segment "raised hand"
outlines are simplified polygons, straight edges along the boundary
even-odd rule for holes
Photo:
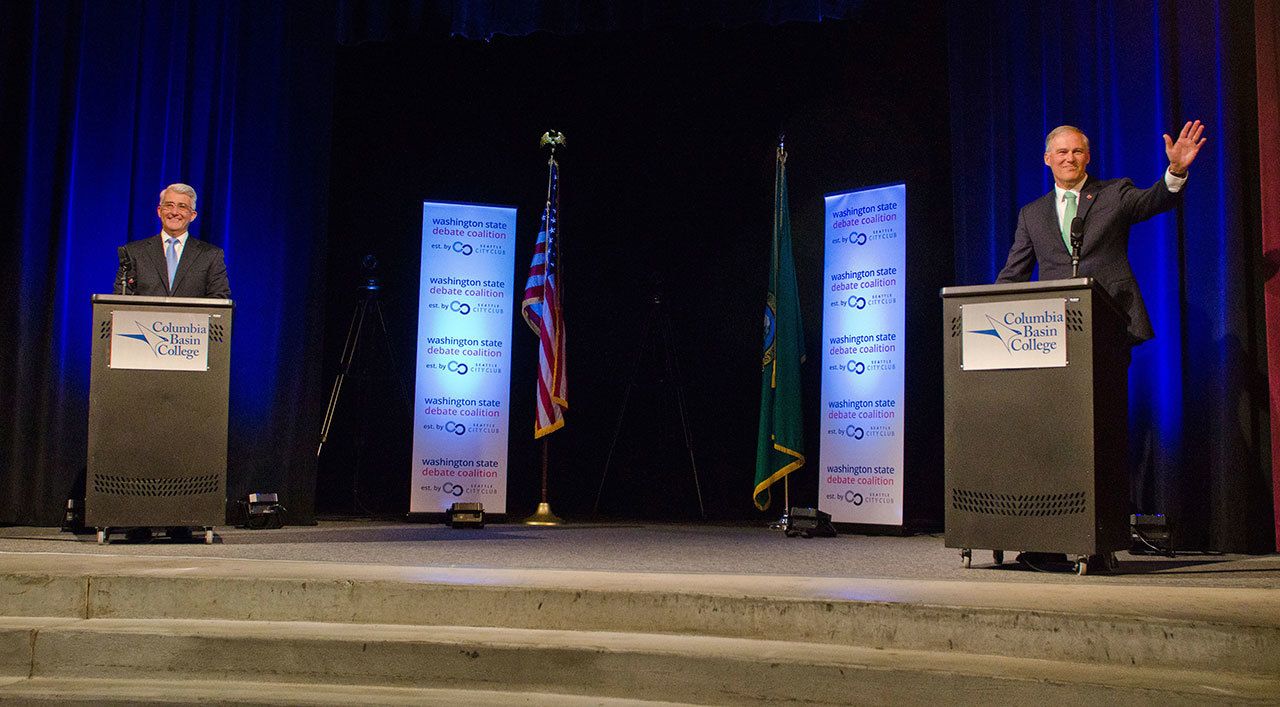
[[[1201,137],[1205,127],[1198,119],[1193,122],[1187,122],[1182,129],[1176,141],[1167,134],[1163,135],[1166,153],[1169,161],[1169,170],[1176,174],[1184,174],[1195,159],[1200,149],[1208,138]]]

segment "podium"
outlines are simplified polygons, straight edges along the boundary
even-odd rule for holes
[[[225,522],[230,345],[233,304],[231,300],[110,295],[94,295],[90,383],[85,523],[97,529],[98,543],[108,542],[112,531],[130,527],[203,529],[205,542],[213,543],[213,527]]]
[[[1002,563],[1004,549],[1074,555],[1077,573],[1086,574],[1090,556],[1109,557],[1113,551],[1128,547],[1127,390],[1128,346],[1125,315],[1103,289],[1089,277],[1077,279],[943,288],[945,546],[962,549],[963,566],[970,567],[973,548],[992,549],[996,564]]]

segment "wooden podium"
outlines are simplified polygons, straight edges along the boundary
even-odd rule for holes
[[[112,531],[130,527],[203,529],[206,543],[213,543],[213,527],[225,522],[230,345],[233,302],[221,299],[94,295],[85,510],[85,524],[97,528],[98,543],[108,542]]]
[[[945,482],[946,547],[961,548],[964,565],[970,566],[973,548],[992,549],[998,565],[1005,549],[1074,555],[1078,574],[1087,573],[1090,556],[1108,558],[1113,551],[1128,547],[1127,390],[1128,345],[1125,316],[1101,287],[1089,278],[982,286],[943,288]],[[1056,345],[1048,339],[1018,338],[1017,329],[1045,331],[1057,325],[1019,324],[1021,320],[1054,320],[1057,315],[1005,315],[1016,324],[1008,326],[992,311],[1022,312],[1022,306],[1036,313],[1049,308],[1063,313],[1066,361],[1051,367],[1000,368],[1000,355],[977,360],[980,347],[1003,355],[998,345],[1010,350],[1010,360],[1031,347]],[[965,345],[973,347],[966,359]]]

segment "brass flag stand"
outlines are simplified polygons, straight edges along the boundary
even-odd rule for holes
[[[552,354],[556,357],[551,381],[543,381],[541,359],[547,355],[545,339],[540,341],[540,362],[539,387],[547,383],[551,390],[550,408],[555,412],[556,422],[540,428],[540,421],[535,421],[535,436],[542,438],[541,463],[541,491],[540,502],[535,513],[523,520],[524,525],[543,526],[556,526],[565,522],[552,512],[548,497],[548,473],[550,450],[549,434],[564,425],[560,406],[568,407],[563,398],[556,398],[557,386],[563,384],[563,334],[563,324],[560,311],[550,311],[559,308],[561,301],[562,269],[559,262],[558,193],[558,165],[555,155],[557,147],[565,147],[565,136],[557,131],[548,131],[541,136],[540,147],[549,147],[547,199],[543,215],[542,231],[546,238],[543,272],[543,292],[545,296],[548,283],[552,286],[555,301],[542,300],[541,326],[549,313],[553,316],[556,340]],[[526,321],[533,325],[526,310]],[[540,327],[535,327],[535,331],[541,335]],[[525,305],[529,304],[527,295]],[[563,388],[558,391],[563,395]]]

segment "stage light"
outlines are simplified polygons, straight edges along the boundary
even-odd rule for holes
[[[466,502],[458,502],[452,504],[448,510],[446,524],[453,528],[475,528],[480,529],[484,527],[484,511],[482,503]]]
[[[789,511],[784,532],[787,537],[794,537],[801,536],[806,538],[819,537],[833,537],[838,535],[831,523],[831,515],[818,509],[793,507]]]
[[[1172,525],[1164,514],[1130,514],[1130,533],[1132,541],[1132,546],[1130,550],[1131,554],[1158,554],[1173,557]]]
[[[251,529],[277,529],[283,527],[284,521],[285,508],[278,503],[278,493],[251,493],[241,504],[243,511],[240,527]]]

